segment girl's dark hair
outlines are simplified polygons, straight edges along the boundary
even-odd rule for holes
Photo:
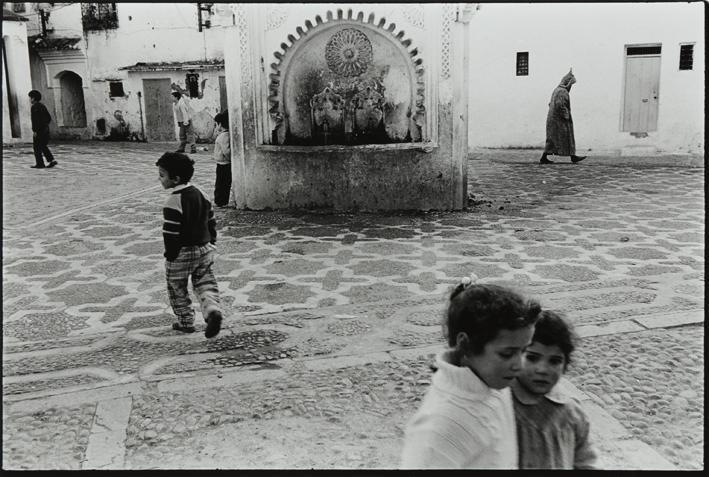
[[[176,91],[172,91],[171,93],[175,98],[180,99],[182,95],[180,92]]]
[[[35,90],[31,90],[28,94],[29,97],[37,101],[40,101],[42,97],[41,93],[39,91]]]
[[[171,178],[179,176],[182,183],[188,183],[194,174],[194,161],[184,154],[172,152],[165,152],[154,165],[164,168]]]
[[[214,121],[221,126],[226,130],[228,130],[229,126],[229,122],[228,111],[224,111],[220,113],[219,113],[214,117]]]
[[[548,346],[556,345],[561,349],[565,357],[565,362],[564,371],[571,361],[571,354],[575,348],[575,343],[578,339],[569,323],[564,320],[561,315],[553,311],[545,310],[541,313],[539,320],[536,322],[535,331],[532,341]]]
[[[535,323],[541,310],[540,306],[536,301],[524,299],[520,294],[501,286],[489,284],[474,284],[466,286],[458,284],[451,293],[444,329],[450,347],[456,346],[457,336],[461,331],[467,334],[471,346],[470,351],[474,354],[482,353],[485,345],[496,337],[501,329],[514,330],[522,328]]]

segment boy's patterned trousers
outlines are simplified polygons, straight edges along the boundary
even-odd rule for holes
[[[188,326],[194,326],[194,313],[188,291],[188,278],[192,276],[192,283],[195,295],[199,298],[202,314],[205,319],[209,312],[216,309],[221,312],[218,287],[212,270],[216,246],[210,243],[200,246],[182,246],[178,256],[173,262],[165,261],[166,274],[168,293],[171,306],[181,325]]]

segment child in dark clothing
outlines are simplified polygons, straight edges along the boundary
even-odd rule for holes
[[[33,90],[28,93],[31,104],[31,122],[33,133],[33,147],[36,163],[32,168],[36,168],[55,167],[57,163],[48,147],[50,137],[49,132],[49,124],[51,121],[51,116],[46,107],[41,102],[42,95],[38,90]],[[48,163],[45,167],[43,155],[46,159]]]
[[[217,207],[224,207],[228,205],[232,181],[230,139],[228,130],[229,120],[227,111],[215,115],[214,120],[219,134],[215,141],[214,151],[213,156],[216,163],[216,177],[214,193],[214,202]]]
[[[211,204],[204,193],[189,182],[194,173],[194,161],[184,154],[178,153],[166,153],[155,163],[159,170],[159,179],[164,189],[172,189],[163,209],[163,235],[165,248],[167,288],[171,305],[178,319],[173,325],[174,330],[189,333],[195,332],[194,315],[187,288],[190,275],[195,293],[199,298],[203,317],[207,323],[205,335],[208,339],[219,334],[223,317],[220,305],[218,286],[212,270],[216,239],[216,222]]]
[[[570,356],[574,349],[573,334],[569,325],[556,313],[544,310],[537,322],[532,342],[525,350],[522,369],[511,386],[513,397],[519,448],[519,464],[521,469],[595,469],[596,453],[590,439],[590,427],[588,418],[578,403],[570,397],[564,395],[555,387],[570,362]]]

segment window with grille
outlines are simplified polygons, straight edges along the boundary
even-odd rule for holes
[[[693,70],[693,44],[685,44],[680,46],[679,70]]]
[[[118,20],[116,8],[116,3],[81,3],[82,13],[82,24],[85,31],[92,31],[114,29],[118,28]]]
[[[11,10],[15,13],[25,13],[26,11],[26,6],[24,2],[20,3],[13,3],[13,10]]]
[[[195,73],[186,73],[186,84],[190,99],[191,98],[199,97],[199,74]]]
[[[661,55],[661,45],[657,46],[645,46],[627,47],[627,56],[653,55]]]
[[[516,57],[516,76],[527,76],[529,68],[529,52],[517,52]]]
[[[121,97],[125,96],[125,95],[122,82],[110,82],[109,85],[110,90],[109,91],[109,95],[111,98],[114,97]]]

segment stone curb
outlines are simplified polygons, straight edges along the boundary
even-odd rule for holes
[[[124,443],[133,397],[144,393],[146,387],[134,382],[42,398],[27,399],[9,405],[12,411],[33,412],[55,406],[67,406],[97,401],[96,413],[90,434],[83,469],[121,469],[125,452]],[[579,400],[587,412],[592,425],[592,437],[599,450],[599,466],[608,470],[671,470],[676,468],[650,446],[633,437],[622,424],[563,377],[559,384],[567,394]],[[286,376],[287,368],[298,365],[291,359],[278,360],[286,369],[248,369],[224,370],[216,375],[183,375],[167,378],[155,377],[149,381],[157,381],[157,392],[174,392],[213,387],[232,386],[238,384],[278,378]],[[321,371],[401,359],[408,359],[434,354],[441,350],[441,344],[428,346],[369,353],[361,355],[303,359],[298,361],[306,370]]]
[[[50,395],[35,393],[30,397],[26,395],[4,396],[3,401],[4,410],[8,413],[14,412],[31,413],[54,407],[69,407],[82,404],[105,401],[122,397],[139,395],[143,393],[141,383],[135,381],[124,383],[114,383],[102,386]]]
[[[558,158],[550,157],[556,163],[545,167],[556,166],[637,166],[660,167],[687,167],[702,168],[706,165],[704,155],[694,154],[650,154],[641,156],[610,154],[606,152],[602,152],[596,155],[591,151],[583,154],[588,154],[587,159],[578,164],[572,164],[569,159],[565,157]],[[469,161],[489,160],[493,163],[538,165],[541,149],[520,150],[492,149],[475,149],[468,153]]]
[[[164,360],[189,362],[195,359],[202,359],[210,353],[198,353],[175,357],[168,357],[154,361],[139,371],[135,377],[120,377],[100,368],[85,368],[48,373],[44,373],[38,377],[49,377],[66,376],[87,373],[108,379],[113,378],[111,383],[104,381],[98,385],[86,384],[60,390],[59,393],[49,390],[3,396],[3,402],[13,408],[18,406],[21,402],[47,399],[52,401],[63,402],[62,396],[69,396],[75,393],[78,397],[93,390],[101,391],[103,395],[110,396],[110,389],[115,388],[120,389],[129,382],[157,383],[158,391],[176,391],[188,387],[193,389],[203,387],[222,386],[278,377],[282,370],[263,370],[258,366],[243,366],[237,369],[203,370],[172,375],[154,375],[150,373],[164,364]],[[578,326],[575,331],[580,338],[644,331],[704,323],[704,310],[691,310],[683,312],[643,315],[619,321],[604,322]],[[441,349],[441,345],[429,345],[422,347],[388,349],[357,355],[332,355],[325,357],[312,356],[298,359],[284,358],[269,362],[287,369],[299,364],[306,369],[313,371],[333,369],[389,360],[393,358],[404,359],[420,356],[425,350],[425,354],[433,354]],[[13,383],[37,380],[38,374],[18,376],[8,376],[3,379],[7,383]],[[78,349],[98,349],[116,336],[99,340],[88,346],[74,347]],[[28,352],[4,355],[6,360],[16,360],[32,354]],[[145,336],[146,341],[164,342],[166,338],[156,338]],[[222,330],[226,332],[240,325],[234,324]],[[47,355],[57,350],[53,349],[40,352]],[[90,401],[97,401],[86,395]],[[182,338],[177,336],[174,341]]]
[[[132,397],[126,397],[102,401],[98,403],[89,437],[89,440],[85,455],[85,460],[82,464],[82,469],[120,469],[124,467],[125,447],[125,442],[127,435],[127,428],[132,407]]]
[[[598,466],[604,470],[674,470],[675,466],[659,454],[655,449],[638,439],[632,437],[631,433],[615,418],[565,378],[561,378],[559,385],[564,393],[580,401],[591,423],[591,438],[599,456]]]

